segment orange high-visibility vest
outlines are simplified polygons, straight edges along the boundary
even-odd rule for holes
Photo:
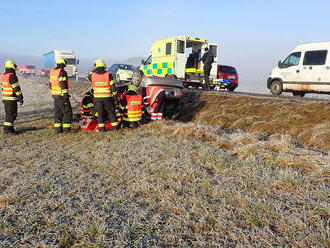
[[[140,121],[142,117],[142,106],[143,100],[141,95],[126,95],[127,103],[127,107],[126,105],[127,111],[127,113],[125,113],[125,117],[123,119],[126,121]]]
[[[9,83],[10,76],[14,74],[15,73],[5,73],[7,74],[2,74],[1,79],[2,95],[2,99],[4,100],[8,100],[17,101],[17,98],[14,92],[14,90],[10,82]]]
[[[155,102],[157,98],[160,93],[166,91],[162,88],[157,86],[148,86],[146,89],[146,96],[147,100],[150,105],[150,106]]]
[[[105,98],[112,97],[111,88],[110,77],[110,73],[108,72],[106,72],[102,74],[98,74],[94,72],[93,72],[91,77],[92,81],[92,86],[94,90],[94,98]]]
[[[63,96],[62,91],[60,85],[60,80],[59,82],[60,74],[60,73],[62,69],[51,69],[50,72],[50,80],[49,80],[51,84],[51,91],[53,96]]]

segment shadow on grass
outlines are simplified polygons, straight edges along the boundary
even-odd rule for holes
[[[184,122],[188,122],[192,121],[195,115],[199,112],[205,107],[207,103],[206,101],[202,101],[200,100],[202,93],[202,91],[195,91],[187,90],[185,93],[181,102],[181,108],[175,115],[173,119],[179,121]]]

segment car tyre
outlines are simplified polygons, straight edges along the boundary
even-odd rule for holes
[[[273,95],[280,95],[283,91],[283,87],[282,83],[279,80],[275,80],[271,83],[270,90]]]
[[[171,78],[178,79],[176,75],[174,74],[168,74],[167,73],[166,78]]]
[[[235,88],[236,87],[231,87],[227,90],[230,92],[234,92]]]
[[[143,76],[144,76],[142,71],[140,70],[134,70],[132,76],[132,84],[136,86],[137,87],[139,87],[141,83]]]

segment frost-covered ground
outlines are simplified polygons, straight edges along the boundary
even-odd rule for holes
[[[283,111],[283,115],[264,110],[273,106],[271,102],[260,103],[258,99],[240,99],[247,104],[243,107],[236,97],[227,94],[211,96],[221,100],[215,104],[203,103],[205,96],[201,96],[200,102],[189,103],[175,119],[146,124],[135,130],[124,130],[102,134],[79,132],[67,135],[54,135],[52,128],[52,100],[46,84],[30,80],[21,80],[26,105],[21,106],[16,128],[22,132],[16,136],[5,136],[0,133],[0,247],[224,247],[329,247],[330,189],[329,185],[330,171],[330,159],[325,148],[328,141],[323,138],[321,146],[316,149],[306,144],[314,144],[306,133],[300,136],[298,124],[306,125],[304,116],[308,116],[324,127],[328,126],[326,107],[321,118],[314,118],[313,111],[318,111],[325,103],[307,103],[306,112],[293,102]],[[267,117],[275,125],[284,125],[277,130],[267,129],[262,119]],[[290,132],[282,133],[287,124],[285,116],[294,124]],[[311,135],[327,135],[323,129],[315,128]],[[232,111],[225,107],[229,105],[233,106]],[[282,106],[279,100],[274,106]],[[0,111],[3,119],[3,106]],[[294,108],[298,114],[291,113]],[[77,122],[73,127],[78,130]],[[257,112],[256,106],[262,107]]]

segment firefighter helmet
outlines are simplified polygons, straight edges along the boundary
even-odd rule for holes
[[[5,68],[17,70],[17,65],[15,61],[13,60],[8,60],[7,62],[6,60],[5,67]]]
[[[106,68],[106,66],[105,62],[101,59],[97,59],[94,64],[94,65],[95,70],[97,68]]]
[[[55,59],[55,61],[56,64],[64,64],[66,67],[67,64],[67,60],[63,57],[61,56]]]
[[[131,85],[129,86],[127,91],[132,91],[137,92],[137,89],[135,85]]]

